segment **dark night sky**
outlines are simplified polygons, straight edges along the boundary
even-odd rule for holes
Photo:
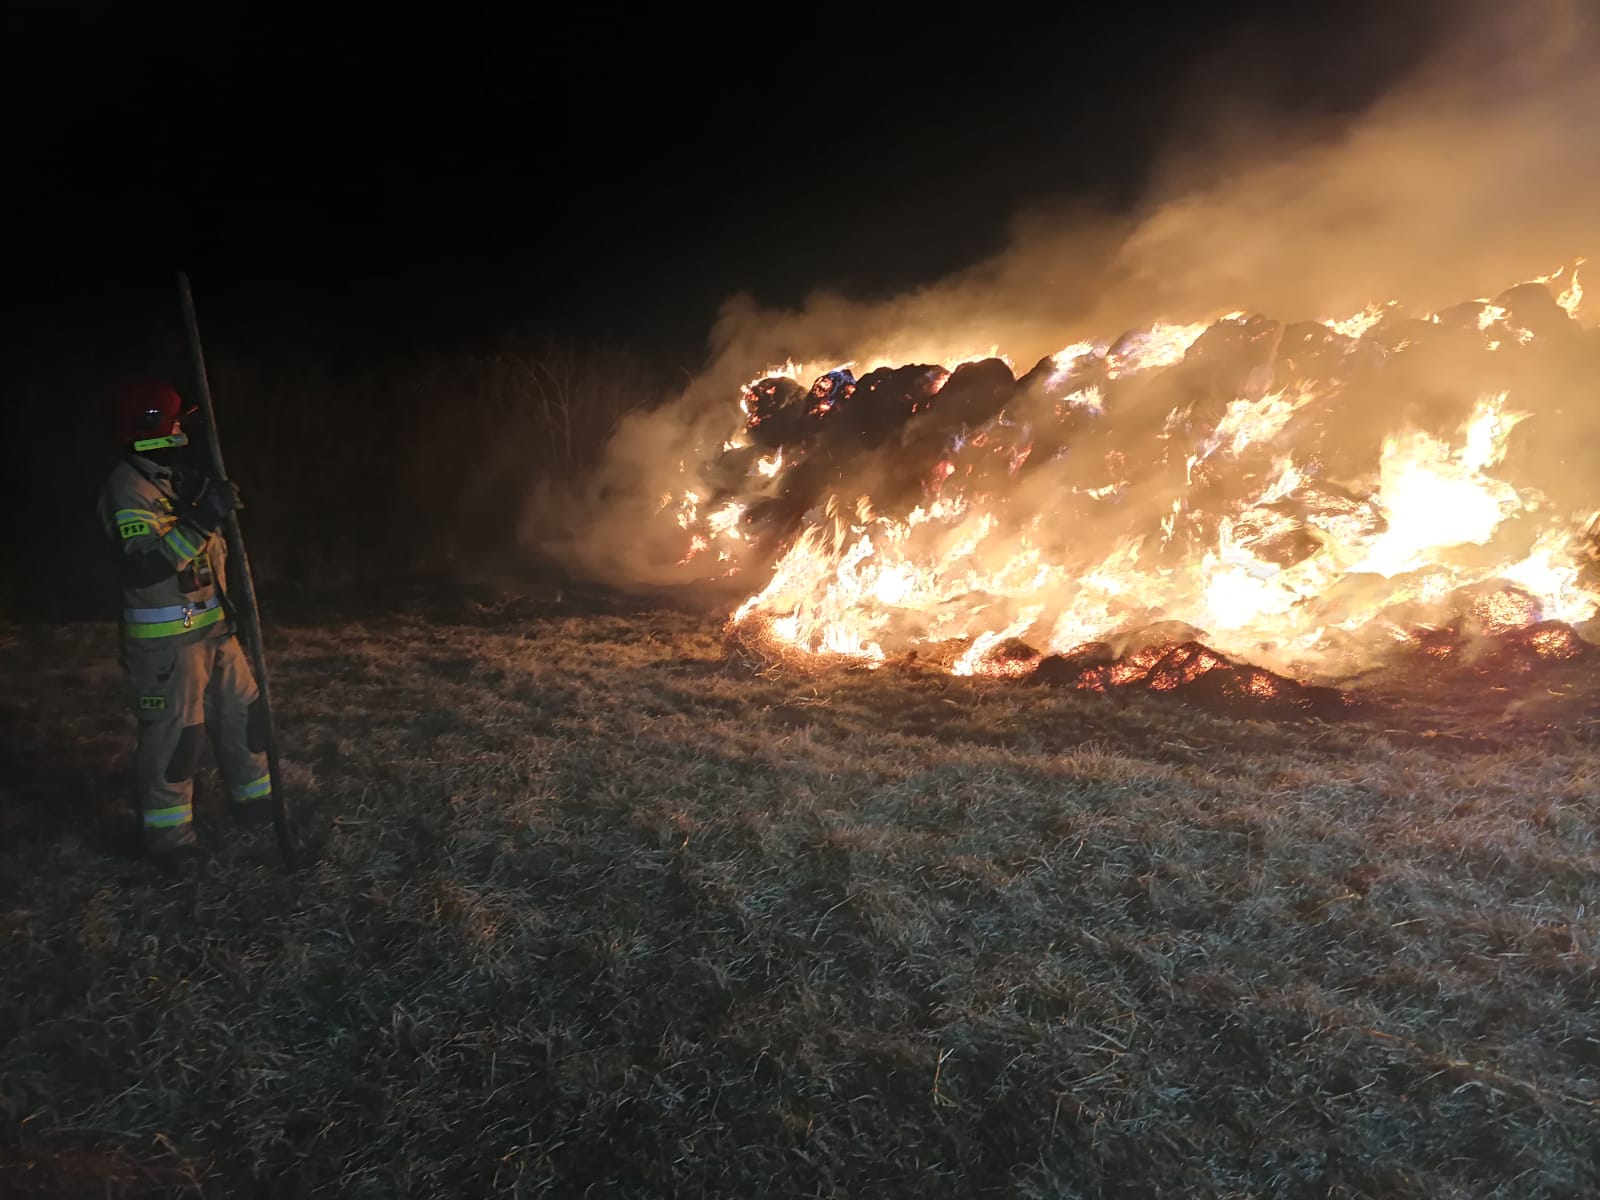
[[[291,319],[329,324],[362,339],[475,338],[530,324],[695,359],[719,301],[743,288],[769,303],[796,303],[815,285],[879,294],[936,278],[998,249],[1019,206],[1055,196],[1131,203],[1154,154],[1196,103],[1222,90],[1268,109],[1350,113],[1408,65],[1422,44],[1434,4],[1197,3],[1185,6],[1063,6],[1055,19],[987,4],[960,6],[972,16],[873,17],[821,8],[749,6],[738,16],[693,16],[670,6],[650,17],[608,5],[340,4],[297,12],[287,7],[212,5],[185,17],[164,6],[55,2],[10,4],[0,16],[0,109],[7,124],[7,330],[66,323],[91,331],[170,305],[172,271],[187,268],[207,322]]]

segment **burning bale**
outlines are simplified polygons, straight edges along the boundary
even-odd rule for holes
[[[960,674],[1025,675],[1073,687],[1142,688],[1228,706],[1336,713],[1346,704],[1321,686],[1381,662],[1397,644],[1413,644],[1425,659],[1475,662],[1488,637],[1526,666],[1585,652],[1573,628],[1600,609],[1592,530],[1599,505],[1582,447],[1595,417],[1571,398],[1573,380],[1600,376],[1600,338],[1576,319],[1582,294],[1574,269],[1430,314],[1405,313],[1394,301],[1342,319],[1284,321],[1240,312],[1190,325],[1156,323],[1105,342],[1078,341],[1018,374],[996,355],[951,364],[844,363],[811,375],[791,365],[745,386],[732,436],[691,470],[697,482],[671,510],[690,539],[685,572],[763,577],[730,622],[789,652],[872,665],[915,653]],[[1194,635],[1128,649],[1133,632],[1178,622]]]
[[[1560,621],[1539,621],[1527,626],[1505,629],[1488,636],[1474,634],[1460,622],[1438,629],[1420,631],[1407,647],[1408,655],[1441,667],[1458,667],[1496,678],[1527,674],[1544,668],[1568,664],[1589,657],[1595,648],[1570,625]]]
[[[1070,655],[1046,657],[1030,676],[1039,683],[1104,692],[1119,690],[1168,694],[1183,702],[1240,717],[1271,716],[1333,718],[1351,715],[1359,707],[1355,698],[1333,687],[1305,684],[1259,667],[1239,662],[1194,640],[1174,644],[1155,644],[1119,657],[1107,643],[1096,643]]]
[[[1182,702],[1240,717],[1333,719],[1357,714],[1363,707],[1354,696],[1333,687],[1307,684],[1235,659],[1202,643],[1201,632],[1179,622],[1166,622],[1111,641],[1090,643],[1067,654],[1052,654],[1039,659],[1028,677],[1032,683],[1106,693],[1144,692],[1168,695]]]

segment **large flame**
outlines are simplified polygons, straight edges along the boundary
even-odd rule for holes
[[[1111,341],[1077,341],[1018,379],[991,358],[952,355],[951,366],[811,369],[791,363],[751,381],[740,396],[739,424],[706,474],[723,477],[713,501],[692,490],[662,500],[691,538],[686,562],[770,569],[770,579],[736,609],[732,621],[792,650],[878,663],[890,655],[937,646],[955,673],[1016,670],[1012,645],[1058,654],[1162,621],[1190,626],[1221,652],[1308,674],[1333,673],[1474,601],[1482,624],[1495,628],[1593,618],[1600,596],[1589,573],[1593,512],[1566,511],[1525,475],[1504,467],[1515,430],[1538,418],[1539,386],[1522,406],[1516,372],[1496,369],[1494,385],[1468,395],[1418,396],[1399,364],[1436,344],[1501,365],[1551,339],[1525,285],[1498,298],[1408,319],[1393,300],[1348,316],[1289,326],[1236,312],[1207,322],[1153,325]],[[1532,282],[1575,332],[1583,296],[1576,267]]]

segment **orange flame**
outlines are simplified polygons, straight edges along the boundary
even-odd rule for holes
[[[1317,424],[1336,420],[1344,385],[1338,361],[1400,319],[1394,300],[1322,322],[1334,366],[1319,374],[1283,374],[1269,344],[1241,395],[1182,399],[1138,446],[1092,431],[1114,426],[1128,389],[1159,386],[1160,373],[1185,362],[1207,330],[1255,338],[1261,321],[1235,312],[1213,323],[1157,324],[1112,342],[1074,341],[1040,363],[1041,408],[1003,413],[953,436],[932,467],[917,472],[922,502],[895,515],[866,496],[826,495],[772,563],[769,581],[733,612],[733,625],[759,623],[767,638],[798,653],[840,656],[871,665],[914,647],[949,645],[948,666],[957,674],[1018,672],[1030,661],[1006,649],[1022,643],[1040,654],[1062,654],[1157,621],[1177,621],[1203,632],[1216,652],[1310,674],[1334,667],[1354,634],[1400,635],[1396,613],[1442,604],[1469,589],[1487,589],[1474,618],[1485,628],[1516,628],[1534,621],[1582,622],[1600,610],[1600,596],[1587,573],[1583,517],[1557,511],[1537,489],[1501,471],[1513,433],[1532,414],[1511,406],[1511,389],[1481,395],[1458,427],[1410,423],[1381,436],[1369,474],[1336,480],[1330,473]],[[689,558],[716,545],[724,562],[745,552],[754,505],[744,496],[706,501],[698,491],[662,502],[694,539]],[[736,435],[727,445],[748,455],[742,468],[762,496],[781,496],[807,452],[784,446],[759,455]],[[1533,341],[1506,304],[1485,299],[1468,321],[1489,347]],[[744,385],[739,408],[747,426],[777,379],[800,381],[812,369],[792,361]],[[840,374],[811,387],[811,413],[823,422],[850,408],[850,378]],[[1079,431],[1064,447],[1038,449],[1032,421],[1041,415]],[[948,368],[921,393],[937,414],[953,374]],[[1583,300],[1575,267],[1558,302],[1573,316]],[[1391,357],[1412,345],[1410,329],[1386,343]],[[1274,686],[1265,672],[1249,688]],[[1161,465],[1175,449],[1175,474]]]

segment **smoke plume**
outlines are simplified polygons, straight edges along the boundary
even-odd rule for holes
[[[622,423],[603,468],[580,495],[543,498],[527,524],[542,549],[619,583],[657,583],[707,577],[702,564],[684,572],[682,530],[662,516],[663,507],[715,488],[703,472],[740,421],[740,386],[787,362],[802,387],[837,364],[853,363],[856,376],[884,364],[943,364],[1003,354],[1020,375],[1043,357],[1079,340],[1106,342],[1155,322],[1208,322],[1238,310],[1286,323],[1341,317],[1390,300],[1419,316],[1504,290],[1595,251],[1600,221],[1600,157],[1593,150],[1600,114],[1596,20],[1580,0],[1542,0],[1518,5],[1463,3],[1434,6],[1431,49],[1407,78],[1349,119],[1281,119],[1252,105],[1250,95],[1190,95],[1136,210],[1111,213],[1051,200],[1016,215],[1010,248],[991,260],[890,299],[861,300],[821,289],[795,310],[767,307],[748,294],[729,298],[710,331],[707,365],[672,402]],[[1562,437],[1593,436],[1596,419],[1582,403],[1539,419],[1563,422]],[[1564,496],[1590,487],[1569,464],[1571,479],[1545,481]],[[1425,395],[1433,381],[1413,378],[1408,385]],[[1578,314],[1593,326],[1594,301]],[[1215,82],[1201,70],[1196,89]]]

